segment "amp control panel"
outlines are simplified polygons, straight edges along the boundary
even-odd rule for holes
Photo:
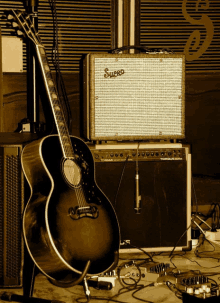
[[[109,147],[105,149],[106,148],[90,148],[94,158],[94,162],[102,162],[137,161],[137,160],[142,161],[160,161],[173,160],[177,160],[181,161],[186,160],[186,148],[181,146],[171,147],[173,146],[165,147],[160,147],[148,146],[150,147],[128,148],[113,148]]]

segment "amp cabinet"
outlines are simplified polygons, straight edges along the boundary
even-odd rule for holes
[[[134,143],[129,144],[101,144],[90,147],[95,160],[95,172],[97,184],[113,204],[118,218],[121,232],[121,239],[120,252],[138,252],[137,247],[142,248],[148,251],[170,251],[175,247],[176,250],[187,250],[191,248],[191,231],[190,227],[191,221],[191,160],[190,147],[179,144],[149,144],[141,143],[139,147]],[[139,186],[141,197],[141,209],[140,214],[136,214],[135,209],[135,199],[136,185],[135,178],[137,165],[139,173]]]
[[[17,287],[22,285],[23,255],[23,244],[21,231],[22,223],[22,215],[24,204],[24,178],[21,170],[20,157],[22,149],[22,145],[5,145],[0,144],[0,219],[0,261],[0,287]]]
[[[24,246],[22,232],[22,217],[25,204],[25,200],[29,195],[30,193],[23,174],[21,166],[21,155],[24,145],[37,138],[37,134],[19,133],[0,133],[0,288],[8,288],[23,287],[24,257]]]
[[[185,134],[185,56],[181,54],[116,54],[90,53],[85,57],[83,65],[83,72],[84,78],[83,82],[84,118],[84,136],[88,139],[93,141],[102,140],[112,140],[116,141],[153,139],[184,138]]]

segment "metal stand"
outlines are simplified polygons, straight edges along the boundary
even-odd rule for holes
[[[0,300],[7,301],[11,302],[11,301],[15,302],[34,303],[64,303],[66,302],[55,300],[50,300],[33,297],[33,292],[34,288],[35,278],[39,271],[38,270],[36,266],[30,257],[28,251],[27,253],[27,249],[25,249],[24,254],[25,264],[24,262],[23,277],[23,295],[19,295],[8,292],[2,292],[0,296]]]
[[[39,70],[35,53],[35,49],[32,41],[28,39],[27,44],[27,120],[23,124],[22,130],[26,132],[36,133],[41,131],[41,126],[39,120],[39,96],[38,81],[37,81],[39,74]],[[37,31],[38,29],[38,0],[27,0],[23,2],[25,2],[26,12],[31,16],[31,20]]]

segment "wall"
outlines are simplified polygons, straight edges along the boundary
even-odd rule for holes
[[[220,202],[220,163],[219,159],[220,145],[219,141],[220,119],[220,73],[218,68],[219,62],[217,53],[219,44],[219,14],[217,9],[213,9],[217,2],[215,1],[206,1],[206,5],[199,3],[196,11],[196,5],[199,1],[170,1],[170,6],[174,6],[172,10],[173,14],[170,14],[170,8],[167,1],[153,2],[149,5],[151,1],[143,0],[142,5],[141,25],[144,29],[141,38],[141,44],[148,44],[151,42],[150,46],[160,47],[161,43],[172,48],[171,42],[173,41],[175,47],[175,51],[184,51],[184,47],[191,38],[195,30],[200,31],[201,35],[200,46],[197,47],[198,52],[203,47],[204,54],[198,58],[199,62],[195,60],[190,63],[192,71],[186,73],[186,142],[191,144],[192,150],[192,171],[194,184],[193,197],[193,203],[204,204],[208,204]],[[27,117],[26,110],[26,104],[27,100],[26,93],[26,73],[20,73],[18,74],[3,74],[3,131],[11,132],[16,130],[19,122],[23,119]],[[81,132],[81,121],[82,109],[80,95],[80,78],[77,72],[63,74],[72,114],[73,122],[71,134],[80,136]],[[198,20],[203,16],[207,16],[202,19],[211,22],[214,26],[214,35],[212,40],[212,44],[207,45],[209,38],[206,33],[211,29],[204,23],[199,24]],[[161,7],[155,7],[160,10],[159,18],[156,23],[155,13],[152,9],[152,5],[164,5],[164,16],[161,15]],[[46,101],[44,97],[41,106],[41,111],[40,121],[46,121],[43,109]],[[155,22],[150,22],[151,15],[146,15],[146,29],[144,21],[145,15],[145,6],[152,11],[150,12]],[[169,16],[171,19],[171,25],[164,27],[163,22],[167,22]],[[168,46],[168,36],[165,32],[170,34],[171,39]],[[196,46],[193,53],[192,54],[196,55]],[[189,57],[189,48],[187,52]],[[110,29],[110,21],[108,26]],[[204,48],[206,44],[207,49]]]

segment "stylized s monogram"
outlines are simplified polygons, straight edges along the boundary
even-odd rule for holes
[[[204,54],[206,50],[207,50],[211,43],[214,35],[214,27],[212,21],[208,16],[207,14],[202,14],[201,18],[199,19],[195,19],[190,16],[187,12],[186,6],[187,2],[187,0],[183,0],[182,8],[182,12],[186,20],[190,22],[193,25],[201,25],[205,26],[207,34],[206,33],[206,38],[200,47],[200,44],[201,38],[199,30],[196,30],[192,33],[187,42],[184,50],[187,62],[188,61],[192,61],[197,59]],[[201,8],[205,10],[209,8],[209,0],[205,0],[205,4],[201,4]],[[197,10],[198,12],[200,3],[203,0],[197,0],[196,7],[196,12]],[[191,51],[190,53],[190,49],[191,47]]]

